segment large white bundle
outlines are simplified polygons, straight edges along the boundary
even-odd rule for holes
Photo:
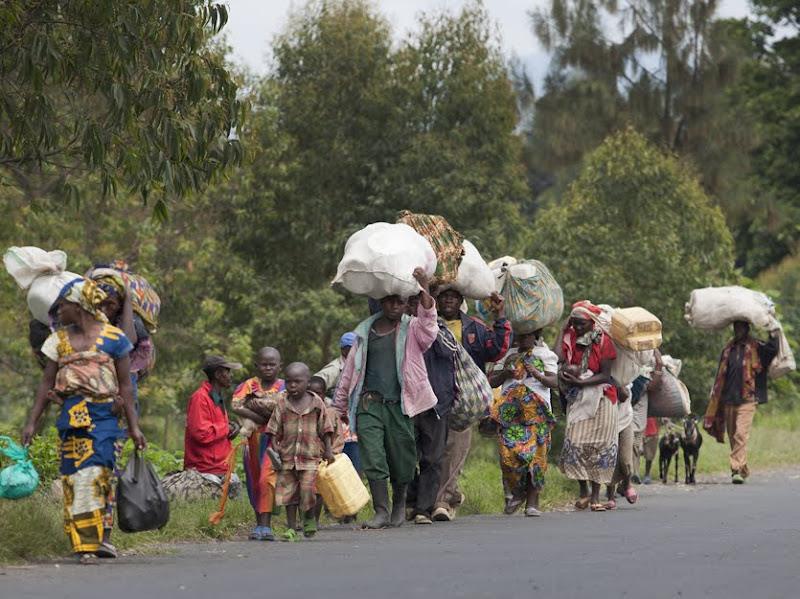
[[[692,291],[689,301],[686,305],[685,318],[690,325],[698,329],[715,330],[724,328],[736,321],[746,321],[759,328],[770,330],[775,326],[775,305],[765,294],[738,286],[727,287],[710,287]]]
[[[452,287],[460,292],[466,299],[485,299],[496,291],[495,277],[491,269],[471,242],[463,240],[464,253],[455,283]]]
[[[409,297],[419,293],[419,286],[412,274],[416,268],[422,267],[428,276],[432,276],[436,270],[437,260],[433,249],[428,241],[409,226],[404,224],[381,223],[374,223],[355,233],[348,239],[343,256],[332,284],[339,284],[352,293],[378,299],[391,295]]]
[[[29,308],[34,318],[44,324],[50,324],[49,312],[64,286],[71,281],[80,278],[80,275],[66,271],[67,257],[63,251],[58,250],[47,252],[38,247],[10,247],[4,255],[4,264],[9,273],[23,290],[28,290],[27,299]]]

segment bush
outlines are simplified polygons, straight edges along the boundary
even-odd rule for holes
[[[684,305],[693,289],[733,281],[733,243],[722,213],[710,200],[687,165],[657,149],[636,132],[629,129],[611,136],[587,158],[578,177],[560,203],[545,210],[536,224],[528,255],[544,261],[562,285],[567,303],[585,299],[621,307],[643,306],[662,319],[664,331],[664,352],[684,360],[684,376],[694,399],[706,398],[714,375],[718,356],[724,342],[720,336],[691,330],[683,319]]]

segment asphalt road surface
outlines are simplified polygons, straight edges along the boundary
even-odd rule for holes
[[[711,484],[643,487],[642,498],[636,506],[621,505],[615,513],[552,512],[540,518],[508,517],[463,517],[452,523],[368,532],[339,527],[323,530],[311,541],[265,543],[239,542],[176,546],[166,555],[129,556],[97,566],[80,566],[64,562],[0,569],[0,599],[55,598],[95,599],[234,598],[296,599],[493,598],[557,597],[561,599],[629,597],[653,599],[668,598],[782,599],[800,597],[800,469],[756,475],[747,485]]]

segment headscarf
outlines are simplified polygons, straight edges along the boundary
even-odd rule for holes
[[[584,320],[590,320],[593,324],[592,329],[583,335],[579,337],[568,323],[564,339],[570,345],[579,345],[584,347],[588,347],[594,343],[599,343],[602,336],[602,330],[601,323],[603,312],[600,307],[587,300],[582,300],[573,304],[570,314],[570,318],[578,318]],[[584,362],[588,359],[589,352],[584,352]],[[582,368],[585,372],[586,364],[583,363]]]
[[[100,304],[107,298],[107,294],[100,288],[94,280],[86,278],[78,278],[65,285],[59,295],[59,298],[77,304],[96,319],[102,322],[109,322],[106,316],[100,309]]]
[[[91,278],[96,282],[100,289],[104,291],[109,296],[116,296],[122,299],[125,297],[125,285],[121,277],[117,275],[107,274],[100,275],[94,276]]]
[[[587,300],[583,300],[574,303],[570,314],[570,318],[577,318],[585,320],[590,320],[597,324],[599,321],[602,314],[602,309]]]

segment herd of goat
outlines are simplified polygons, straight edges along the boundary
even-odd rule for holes
[[[679,449],[683,449],[685,472],[685,484],[695,484],[696,469],[703,438],[698,428],[697,415],[691,414],[683,419],[683,433],[668,430],[659,441],[659,477],[665,485],[668,481],[670,464],[674,456],[675,464],[675,470],[674,483],[678,482],[679,459],[677,454]]]

